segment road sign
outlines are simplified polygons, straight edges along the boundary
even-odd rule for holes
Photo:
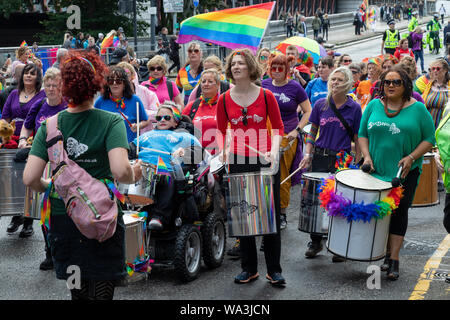
[[[183,0],[163,0],[164,10],[165,13],[179,13],[183,12]]]
[[[194,7],[197,7],[199,4],[199,0],[193,0]]]

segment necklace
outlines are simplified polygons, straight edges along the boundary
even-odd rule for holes
[[[24,95],[25,99],[28,99],[29,96],[33,94],[34,96],[35,90],[33,90],[33,92],[29,94],[26,93],[24,89]]]

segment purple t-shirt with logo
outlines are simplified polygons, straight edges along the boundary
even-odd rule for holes
[[[262,81],[262,87],[268,89],[272,92],[276,99],[278,103],[280,110],[281,116],[284,126],[284,130],[286,134],[295,129],[299,122],[297,111],[298,105],[308,99],[308,97],[304,89],[297,81],[291,80],[284,86],[274,86],[271,77]]]
[[[67,108],[67,102],[63,100],[59,105],[53,106],[49,105],[45,97],[43,102],[41,105],[41,100],[38,101],[33,105],[28,113],[24,123],[25,128],[30,130],[35,129],[36,133],[43,121],[50,117]]]
[[[351,151],[351,140],[344,125],[340,122],[339,118],[335,115],[330,106],[327,106],[327,98],[322,98],[316,102],[311,114],[309,121],[320,127],[320,134],[316,141],[315,145],[320,148],[329,149],[338,152],[342,150],[349,152]],[[347,101],[338,110],[346,121],[352,130],[353,134],[357,134],[359,130],[362,114],[360,105],[350,97],[347,97]]]

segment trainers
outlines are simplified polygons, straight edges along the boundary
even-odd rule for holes
[[[152,230],[159,231],[163,229],[163,226],[160,220],[161,219],[153,218],[152,218],[148,226],[149,229]]]
[[[46,258],[40,265],[39,269],[42,270],[46,271],[47,270],[52,270],[54,267],[53,262],[51,257],[46,257]]]
[[[276,285],[282,285],[286,283],[286,282],[283,276],[278,272],[276,272],[271,275],[267,274],[266,277],[270,282],[271,284]]]
[[[333,263],[337,263],[344,262],[346,259],[342,257],[337,255],[333,255],[332,260]]]
[[[287,225],[287,219],[286,214],[280,214],[280,230],[286,229]]]
[[[236,241],[233,247],[227,251],[227,255],[237,258],[240,258],[240,240],[238,239],[236,239]]]
[[[235,278],[234,282],[239,284],[248,283],[252,281],[257,279],[259,276],[258,272],[254,273],[253,274],[246,271],[244,271],[235,277]]]
[[[323,248],[323,246],[321,242],[314,242],[312,241],[308,243],[308,248],[306,252],[305,251],[305,256],[308,258],[312,258],[316,256]]]

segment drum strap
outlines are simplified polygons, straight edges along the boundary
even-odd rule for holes
[[[330,106],[332,110],[344,126],[349,136],[351,141],[354,141],[354,136],[353,131],[350,127],[349,125],[339,111],[333,102],[330,101]]]

